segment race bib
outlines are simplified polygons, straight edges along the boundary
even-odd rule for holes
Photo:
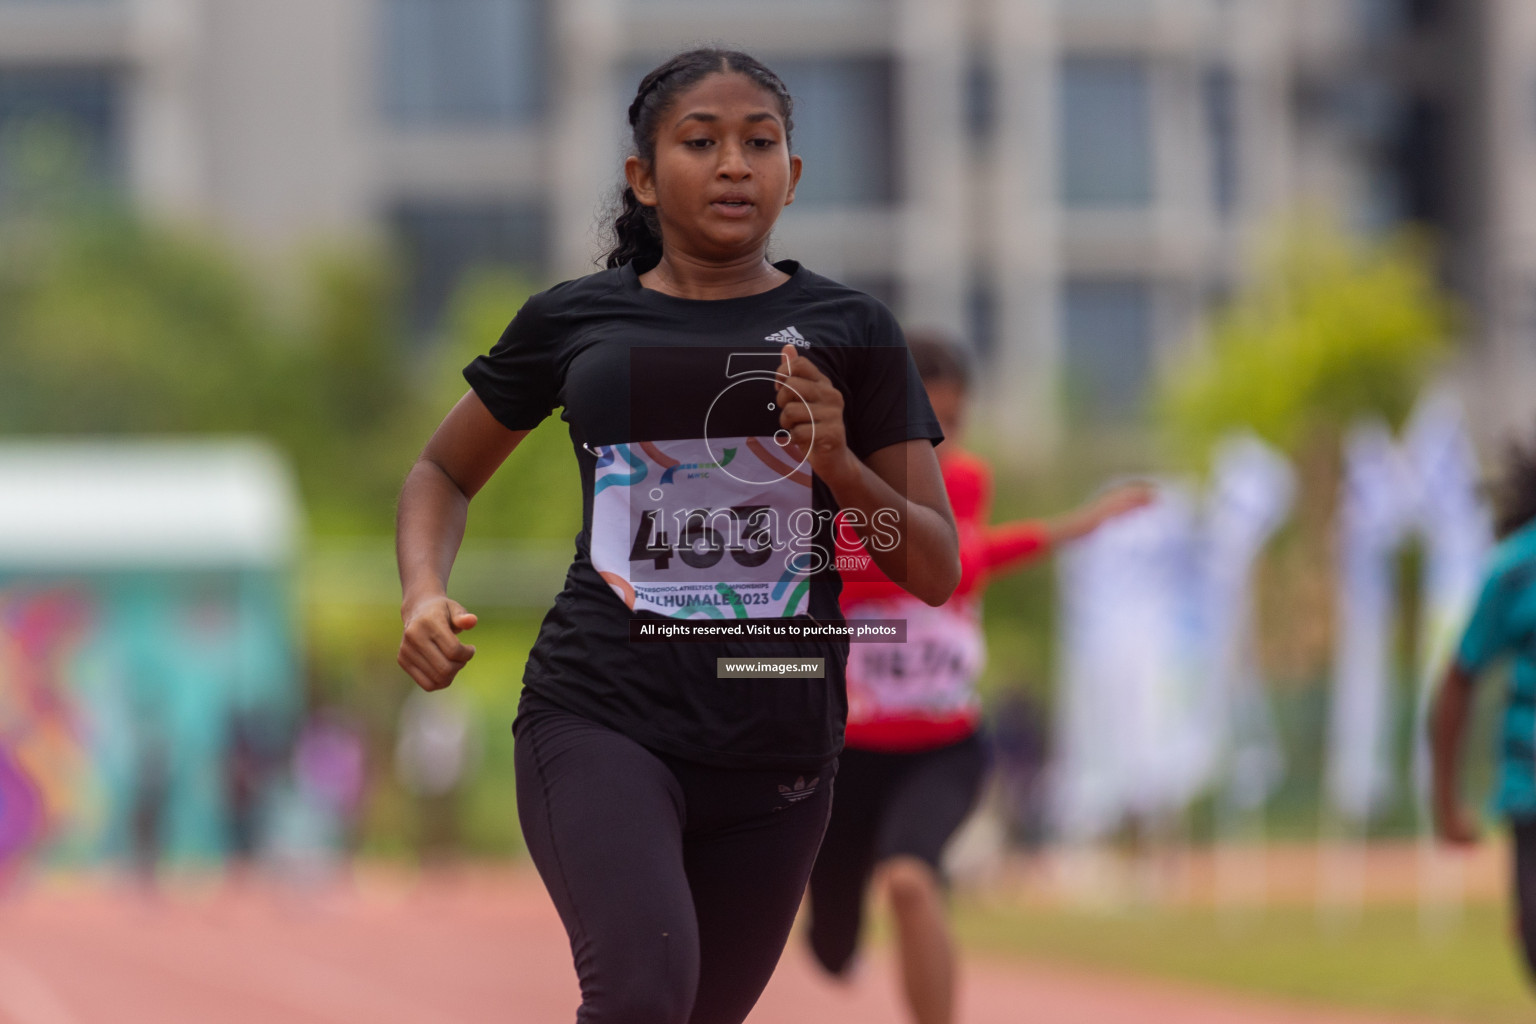
[[[675,617],[756,618],[792,616],[806,611],[810,578],[826,555],[816,550],[817,516],[813,509],[810,466],[782,433],[778,435],[638,442],[600,447],[594,481],[591,554],[595,569],[630,609]]]
[[[862,603],[847,612],[850,618],[904,619],[907,623],[905,644],[859,643],[850,645],[847,678],[850,721],[861,722],[896,716],[946,717],[975,709],[979,705],[974,688],[985,662],[985,646],[977,609],[968,603],[954,602],[935,608],[914,598]]]

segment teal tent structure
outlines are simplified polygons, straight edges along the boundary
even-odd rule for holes
[[[148,857],[173,863],[217,863],[238,847],[251,848],[250,813],[270,781],[252,765],[278,765],[302,708],[291,572],[302,521],[295,489],[282,457],[260,442],[243,440],[48,440],[0,444],[0,870],[24,856],[80,864]]]

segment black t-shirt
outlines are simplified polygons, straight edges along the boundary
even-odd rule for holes
[[[892,314],[874,299],[785,261],[790,280],[762,294],[722,300],[688,300],[643,288],[632,265],[565,282],[529,299],[491,351],[466,367],[465,378],[491,413],[510,430],[530,430],[561,405],[580,467],[584,520],[565,585],[543,623],[525,672],[525,691],[671,755],[722,766],[811,768],[838,754],[846,713],[846,640],[788,641],[632,642],[631,620],[700,617],[735,620],[793,617],[840,624],[831,517],[836,501],[779,429],[772,376],[786,342],[813,361],[842,392],[848,447],[861,458],[894,443],[942,436]],[[825,657],[826,678],[717,678],[716,657]]]

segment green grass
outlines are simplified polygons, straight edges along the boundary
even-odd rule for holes
[[[1114,913],[1006,906],[966,896],[955,904],[955,925],[961,946],[968,951],[1162,978],[1287,1001],[1470,1024],[1512,1024],[1536,1020],[1536,998],[1522,976],[1505,907],[1491,904],[1468,905],[1460,924],[1437,938],[1422,935],[1415,905],[1366,907],[1357,924],[1323,928],[1314,907],[1300,906],[1223,913],[1210,909],[1144,909]]]

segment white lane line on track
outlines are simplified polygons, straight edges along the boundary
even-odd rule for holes
[[[4,951],[0,951],[0,1009],[10,1016],[15,1024],[80,1024],[80,1020],[37,972]]]

